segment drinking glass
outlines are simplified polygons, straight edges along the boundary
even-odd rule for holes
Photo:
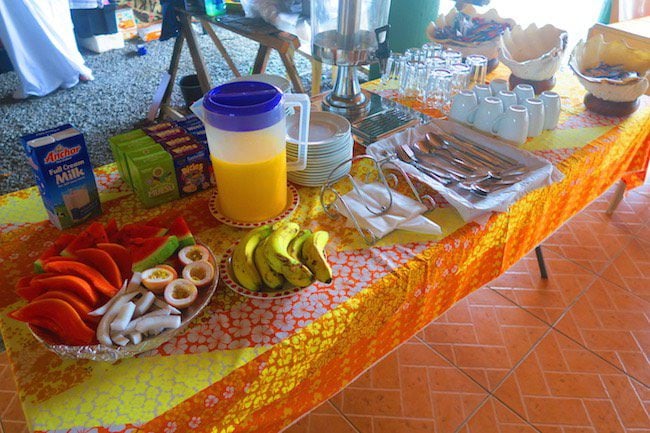
[[[408,49],[404,52],[404,57],[405,57],[407,61],[413,61],[417,62],[421,60],[422,54],[422,50],[417,47],[413,47]]]
[[[434,108],[446,113],[448,111],[451,95],[452,74],[448,69],[438,68],[428,77],[426,89],[426,105],[430,108]]]
[[[400,77],[404,68],[405,60],[404,56],[400,53],[391,53],[390,57],[387,60],[385,72],[381,75],[380,86],[383,88],[393,88],[398,87]]]
[[[421,84],[422,77],[426,75],[426,64],[418,61],[406,60],[400,81],[399,94],[399,98],[415,98],[419,96],[422,85]]]
[[[452,96],[464,89],[468,88],[469,84],[470,72],[471,71],[470,67],[462,63],[456,63],[449,68],[452,74]]]
[[[482,55],[467,55],[465,62],[470,68],[470,85],[481,84],[485,84],[486,79],[488,59]]]
[[[447,67],[457,63],[462,63],[462,53],[458,51],[447,49],[442,52],[442,58],[445,59]]]
[[[442,45],[437,43],[431,42],[427,42],[422,47],[423,59],[429,59],[435,57],[440,57],[443,49]]]

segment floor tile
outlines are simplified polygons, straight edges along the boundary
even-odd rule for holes
[[[494,397],[490,397],[480,408],[461,428],[457,433],[483,433],[488,432],[511,433],[534,433],[538,431],[520,416],[504,405]]]
[[[567,337],[554,330],[547,335],[527,358],[519,365],[494,394],[499,399],[544,433],[566,433],[580,431],[598,433],[604,432],[647,431],[650,426],[650,418],[637,389],[640,384],[611,365]]]
[[[339,433],[358,433],[351,423],[339,414],[331,403],[327,401],[312,411],[306,416],[283,431],[283,433],[320,433],[324,432]]]
[[[484,288],[476,291],[457,303],[448,311],[425,328],[423,334],[424,341],[442,354],[455,365],[463,370],[483,386],[490,390],[494,388],[549,328],[547,324],[492,290]]]
[[[474,410],[487,396],[487,392],[443,358],[417,339],[411,339],[390,354],[370,370],[370,382],[366,382],[362,385],[355,381],[331,400],[361,433],[425,432],[430,433],[453,432]],[[397,388],[392,386],[399,383]]]
[[[554,232],[543,244],[544,248],[552,251],[596,273],[600,273],[608,264],[632,238],[632,234],[640,229],[645,223],[635,218],[635,224],[628,226],[621,223],[613,223],[617,219],[621,219],[623,215],[637,217],[637,213],[633,211],[624,212],[630,208],[622,201],[617,211],[611,218],[604,214],[609,204],[606,202],[597,200],[581,212],[577,214]]]
[[[602,277],[625,289],[630,291],[650,302],[650,243],[643,242],[636,239],[629,243],[619,256],[615,258],[602,274]]]
[[[602,279],[597,279],[555,327],[571,338],[625,371],[647,385],[650,385],[650,363],[647,357],[650,353],[650,303]]]
[[[577,297],[583,291],[596,279],[596,275],[586,269],[571,262],[546,248],[542,248],[549,279],[545,280],[541,278],[535,252],[532,251],[510,268],[507,272],[487,285],[549,324],[553,324]]]

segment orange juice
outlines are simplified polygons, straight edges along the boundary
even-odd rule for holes
[[[221,160],[211,156],[217,185],[219,210],[225,216],[234,220],[244,222],[254,222],[263,221],[275,217],[285,209],[287,200],[286,149],[284,149],[270,159],[259,161],[243,163],[234,163]]]

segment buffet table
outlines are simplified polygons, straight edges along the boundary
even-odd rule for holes
[[[41,347],[23,324],[7,318],[5,313],[20,304],[12,289],[18,279],[30,270],[33,259],[59,232],[46,219],[37,191],[33,188],[0,197],[0,229],[2,280],[0,324],[28,423],[36,431],[184,432],[193,430],[219,432],[277,432],[337,392],[366,369],[466,295],[497,277],[625,174],[638,183],[647,164],[650,150],[650,101],[644,96],[640,110],[628,118],[609,118],[585,112],[582,102],[584,92],[572,75],[561,72],[556,89],[562,96],[563,109],[559,128],[528,141],[523,147],[552,161],[565,176],[562,182],[529,193],[506,213],[492,214],[484,224],[465,224],[454,209],[442,204],[427,215],[444,229],[442,236],[420,236],[399,231],[392,233],[370,249],[353,228],[326,216],[319,207],[318,188],[299,188],[300,204],[292,219],[304,226],[329,230],[332,240],[330,259],[334,269],[334,282],[328,286],[318,283],[286,299],[254,300],[239,296],[221,284],[206,311],[183,333],[151,353],[112,364],[63,360]],[[195,234],[219,256],[245,232],[219,224],[208,211],[211,190],[153,209],[143,209],[119,177],[113,164],[96,169],[103,202],[103,221],[113,216],[119,224],[148,219],[158,214],[182,214]],[[360,174],[367,168],[359,163],[352,170]],[[502,67],[492,75],[506,75]],[[380,91],[388,96],[395,93],[389,89]]]

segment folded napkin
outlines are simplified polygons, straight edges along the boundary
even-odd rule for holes
[[[368,230],[378,238],[382,238],[396,229],[401,229],[418,233],[438,235],[442,233],[441,229],[437,224],[421,215],[428,210],[423,204],[391,189],[393,201],[389,210],[384,215],[376,215],[368,211],[366,204],[377,212],[382,205],[387,205],[389,199],[385,186],[379,183],[357,184],[363,198],[362,200],[354,189],[342,197],[353,215],[357,220],[360,226]],[[348,219],[347,226],[354,226],[345,207],[338,200],[335,204],[336,210]]]

